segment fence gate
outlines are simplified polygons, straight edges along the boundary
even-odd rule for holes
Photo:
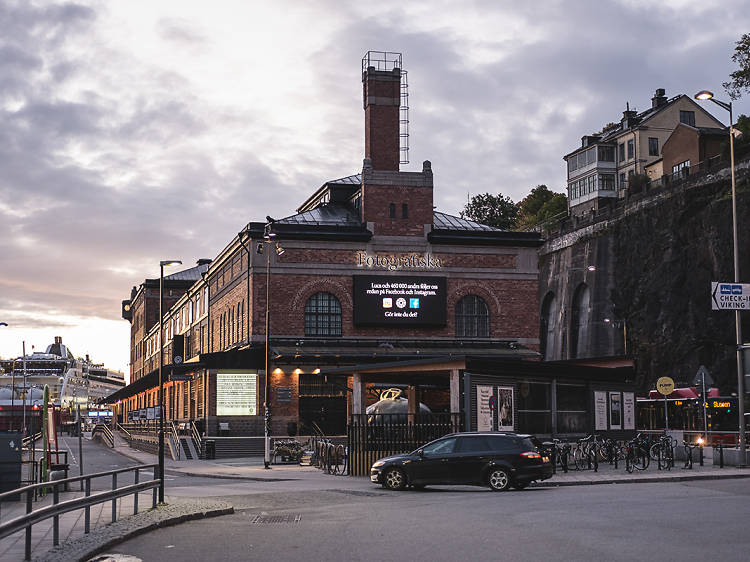
[[[413,451],[428,442],[450,433],[462,431],[462,413],[417,413],[415,414],[365,414],[351,415],[348,427],[348,443],[350,475],[357,476],[368,475],[371,465],[379,458]]]

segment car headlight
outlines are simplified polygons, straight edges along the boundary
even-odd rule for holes
[[[376,461],[372,466],[372,468],[377,468],[381,467],[385,465],[385,462],[383,461]]]

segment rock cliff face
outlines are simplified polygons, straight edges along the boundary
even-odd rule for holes
[[[680,385],[691,383],[699,366],[705,365],[725,395],[736,391],[737,369],[736,365],[734,315],[732,311],[711,311],[711,281],[734,281],[730,175],[728,169],[717,174],[696,178],[631,198],[610,209],[549,237],[540,254],[541,341],[547,359],[622,355],[627,341],[627,354],[635,359],[640,389],[647,392],[660,376],[670,376]],[[737,184],[740,280],[750,283],[750,161],[738,165]],[[744,341],[750,341],[750,311],[742,315]],[[588,265],[596,266],[595,272],[587,270]]]

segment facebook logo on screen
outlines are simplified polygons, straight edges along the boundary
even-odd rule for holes
[[[410,298],[409,301],[409,308],[416,309],[420,308],[420,299],[418,298]]]

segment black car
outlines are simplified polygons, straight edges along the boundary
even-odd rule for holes
[[[519,490],[528,486],[531,482],[551,478],[553,471],[549,458],[541,453],[540,443],[533,436],[509,433],[484,432],[450,434],[429,443],[410,453],[383,458],[374,463],[370,472],[371,481],[393,490],[401,490],[408,486],[419,489],[426,485],[459,484],[488,486],[494,491],[502,491],[511,486]]]

